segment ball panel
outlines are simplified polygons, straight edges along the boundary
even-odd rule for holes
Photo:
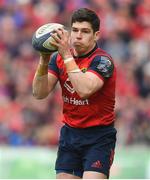
[[[48,32],[52,32],[54,30],[59,28],[63,28],[63,25],[56,23],[49,23],[47,24],[46,24],[37,29],[36,34],[36,38],[39,38],[44,35],[48,33]]]
[[[44,47],[44,45],[42,44],[46,43],[44,42],[50,38],[50,34],[48,34],[50,33],[46,34],[43,36],[39,38],[36,38],[36,34],[33,35],[32,42],[32,46],[33,46],[35,50],[42,52],[47,52],[54,51],[55,49],[55,51],[58,49],[54,48],[51,49],[51,47],[47,48],[48,45]],[[50,42],[49,45],[50,47]]]
[[[32,45],[34,49],[41,52],[45,52],[45,53],[57,51],[57,47],[51,44],[50,42],[55,41],[52,37],[51,34],[51,32],[59,28],[63,28],[65,27],[61,24],[55,23],[49,23],[47,24],[46,24],[38,28],[34,34],[32,38]]]
[[[43,44],[43,48],[44,47],[50,51],[56,51],[57,49],[58,48],[50,43],[56,40],[52,39],[54,38],[50,36]]]

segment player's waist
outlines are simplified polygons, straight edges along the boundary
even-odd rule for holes
[[[79,130],[84,131],[95,131],[105,129],[114,128],[114,122],[110,123],[112,124],[104,125],[100,125],[88,127],[83,128],[85,127],[80,128],[74,127],[71,126],[66,123],[65,124],[66,127],[70,129],[78,130],[81,131]]]

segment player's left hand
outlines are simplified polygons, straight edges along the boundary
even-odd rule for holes
[[[58,51],[60,55],[61,55],[63,59],[65,59],[71,56],[72,56],[70,50],[70,39],[69,32],[67,30],[63,29],[57,29],[59,30],[55,30],[55,31],[52,35],[53,39],[54,38],[56,42],[52,42],[52,44],[58,47]]]

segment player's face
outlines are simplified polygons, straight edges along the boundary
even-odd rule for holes
[[[90,23],[89,23],[85,21],[83,22],[76,22],[72,24],[71,35],[71,43],[73,47],[75,52],[74,51],[75,55],[82,55],[86,54],[93,49],[99,37],[99,31],[98,31],[94,33]]]

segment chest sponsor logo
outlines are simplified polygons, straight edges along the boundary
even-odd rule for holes
[[[89,103],[88,99],[82,100],[74,98],[76,97],[71,97],[63,96],[63,101],[66,103],[78,106],[89,105]]]

